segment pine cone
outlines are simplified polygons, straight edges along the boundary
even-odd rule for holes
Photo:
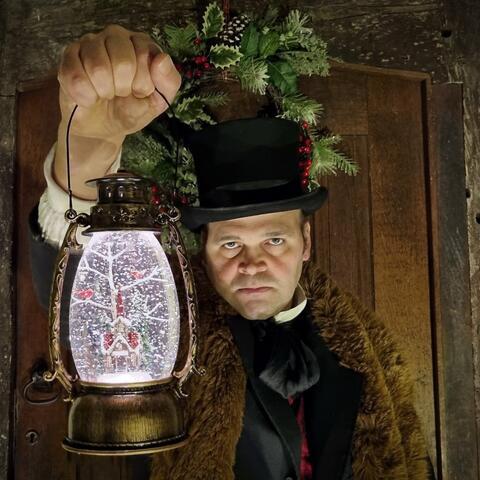
[[[241,40],[245,29],[251,21],[251,18],[246,14],[241,14],[241,15],[233,17],[227,22],[222,30],[218,35],[218,40],[216,43],[234,47],[240,46]]]

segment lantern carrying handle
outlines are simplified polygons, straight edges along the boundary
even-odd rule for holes
[[[175,391],[178,397],[187,397],[188,395],[183,392],[182,386],[193,373],[202,376],[206,374],[205,368],[196,365],[197,342],[198,337],[197,330],[198,304],[193,273],[187,255],[184,243],[176,223],[180,219],[180,214],[177,208],[174,207],[168,210],[160,212],[157,218],[157,223],[167,226],[169,231],[169,241],[175,248],[183,279],[186,293],[189,327],[188,335],[189,341],[187,355],[184,365],[176,371],[172,372],[172,376],[178,380],[177,387]]]
[[[71,249],[81,250],[82,246],[77,241],[76,237],[77,229],[79,225],[85,226],[88,221],[88,215],[84,214],[80,214],[75,217],[70,219],[70,223],[55,262],[53,281],[50,296],[49,319],[49,335],[50,369],[43,373],[43,379],[48,382],[59,381],[68,394],[64,401],[72,401],[72,395],[74,383],[78,380],[78,376],[70,374],[64,364],[61,354],[60,329],[61,309],[61,301],[66,270]]]

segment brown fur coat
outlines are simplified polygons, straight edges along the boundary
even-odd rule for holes
[[[364,374],[364,390],[353,435],[352,466],[355,480],[424,480],[428,478],[427,454],[419,420],[413,406],[412,395],[413,385],[407,367],[392,338],[379,318],[365,307],[352,295],[339,289],[328,276],[309,263],[304,270],[301,283],[309,300],[316,325],[330,350],[337,354],[341,364]],[[234,478],[233,469],[236,445],[240,436],[245,405],[246,376],[239,353],[225,319],[231,311],[229,306],[215,294],[201,266],[194,269],[199,301],[199,349],[197,355],[197,364],[206,368],[207,376],[192,376],[184,389],[190,393],[186,405],[187,427],[191,438],[185,447],[153,455],[151,480],[230,480]]]

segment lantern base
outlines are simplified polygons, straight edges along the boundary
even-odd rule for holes
[[[149,454],[181,447],[187,442],[187,435],[185,430],[183,412],[180,405],[180,400],[176,398],[171,387],[162,385],[156,392],[149,389],[142,391],[137,389],[130,393],[127,388],[117,392],[89,387],[85,393],[75,398],[69,412],[68,435],[63,442],[63,448],[68,451],[86,455],[117,456]]]

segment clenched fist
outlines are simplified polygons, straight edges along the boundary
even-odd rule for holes
[[[74,106],[78,105],[70,130],[70,151],[72,178],[72,189],[75,196],[93,199],[96,193],[84,185],[85,180],[105,173],[113,162],[126,135],[140,130],[169,107],[164,100],[155,90],[155,86],[171,103],[181,85],[181,76],[174,66],[170,56],[162,52],[158,46],[147,34],[128,30],[118,25],[110,25],[100,32],[87,34],[65,48],[60,61],[58,79],[60,86],[59,101],[62,117],[58,132],[58,139],[54,167],[55,178],[61,186],[66,187],[66,175],[65,168],[66,158],[65,139],[67,123]]]

